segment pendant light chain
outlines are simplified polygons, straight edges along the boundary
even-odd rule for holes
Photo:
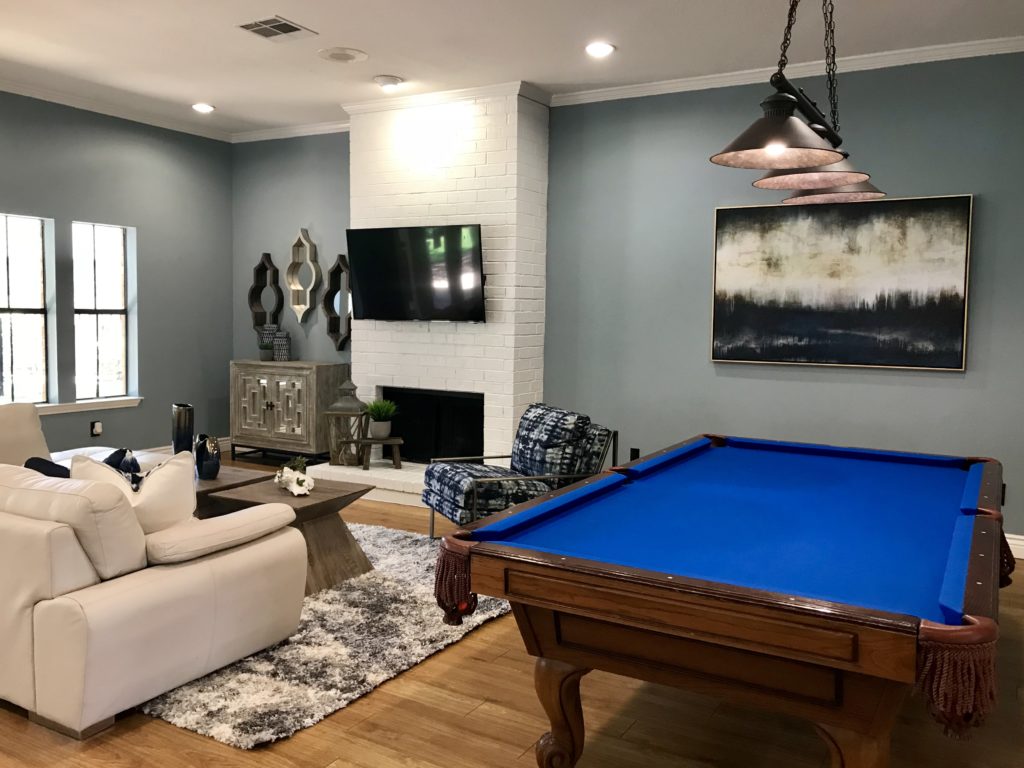
[[[834,0],[822,0],[822,6],[825,29],[824,47],[825,53],[825,64],[832,128],[838,133],[840,129],[838,109],[838,96],[834,9]],[[778,73],[782,74],[788,63],[788,50],[790,46],[798,8],[800,0],[790,0],[786,25],[780,48],[780,57],[778,63]]]
[[[800,0],[790,0],[790,3],[787,20],[782,42],[780,48],[780,57],[778,63],[778,74],[783,72],[788,63],[788,50],[791,43],[792,33],[795,23],[797,10]]]
[[[827,84],[830,106],[830,117],[833,129],[838,133],[840,129],[838,106],[838,93],[834,13],[834,0],[823,0],[822,6],[825,25],[825,37],[824,41]]]

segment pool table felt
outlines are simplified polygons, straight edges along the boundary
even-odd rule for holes
[[[475,530],[472,538],[566,556],[909,615],[944,624],[960,624],[974,516],[970,501],[977,499],[981,467],[960,459],[729,438],[719,447],[706,438],[625,467],[622,475],[612,475]]]

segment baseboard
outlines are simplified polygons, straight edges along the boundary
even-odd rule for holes
[[[1024,560],[1024,535],[1018,534],[1005,534],[1013,554],[1016,559]]]

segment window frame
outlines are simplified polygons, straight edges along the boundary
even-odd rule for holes
[[[79,309],[75,302],[75,293],[72,289],[72,315],[74,332],[77,333],[77,316],[82,315],[89,315],[97,318],[97,338],[98,336],[98,317],[102,315],[121,315],[124,320],[124,390],[118,394],[100,396],[99,391],[99,371],[101,359],[98,347],[95,358],[96,368],[96,382],[95,393],[92,397],[82,398],[78,396],[78,378],[77,341],[75,337],[75,403],[101,403],[113,399],[129,400],[133,399],[131,381],[131,321],[129,303],[129,226],[74,220],[71,222],[72,234],[71,266],[73,275],[75,257],[73,245],[74,239],[73,232],[76,224],[90,227],[92,238],[92,267],[93,309]],[[97,283],[96,226],[120,229],[122,245],[122,285],[123,309],[97,309]]]
[[[30,314],[43,316],[43,391],[44,399],[31,401],[17,400],[13,370],[14,348],[12,322],[10,343],[11,355],[9,365],[11,369],[11,400],[0,400],[2,404],[30,402],[38,406],[50,403],[53,382],[51,365],[56,362],[51,336],[52,329],[51,316],[55,311],[56,302],[52,295],[54,265],[51,257],[53,228],[51,220],[44,217],[27,214],[0,213],[5,231],[4,244],[4,267],[6,274],[7,296],[7,307],[0,308],[0,315]],[[36,220],[39,224],[41,245],[42,297],[43,306],[39,308],[17,307],[11,306],[12,302],[10,290],[11,281],[10,262],[10,244],[8,222],[11,217]],[[0,358],[5,350],[0,346]],[[0,345],[4,344],[0,333]]]

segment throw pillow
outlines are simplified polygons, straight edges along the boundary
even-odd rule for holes
[[[70,470],[67,468],[50,460],[39,457],[31,457],[25,461],[24,467],[35,471],[45,476],[66,479],[70,478]]]
[[[131,483],[118,471],[107,465],[85,456],[74,456],[71,466],[71,477],[111,483],[118,487],[131,504],[143,530],[147,534],[162,530],[191,517],[196,509],[195,478],[194,460],[191,454],[183,451],[157,466],[145,475],[139,491],[133,491]]]

